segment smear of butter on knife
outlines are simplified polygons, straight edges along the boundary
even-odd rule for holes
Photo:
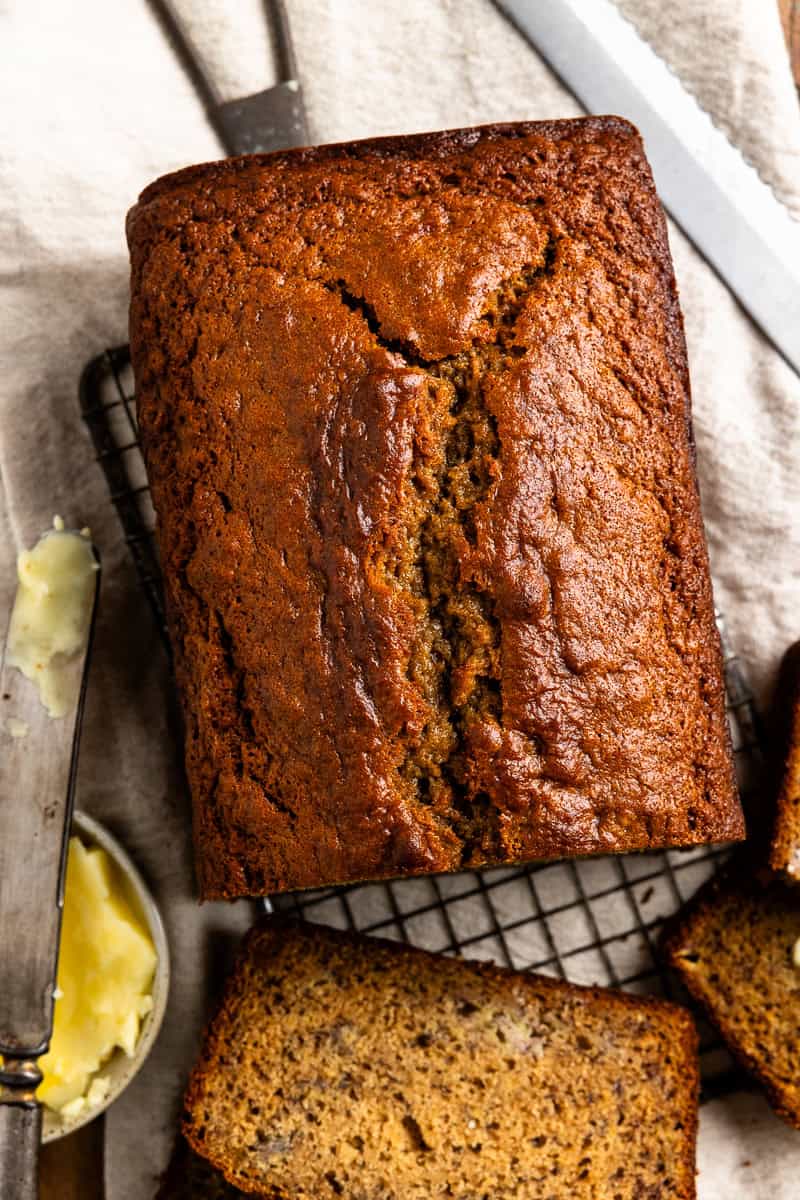
[[[55,517],[53,530],[44,534],[32,549],[21,551],[17,562],[18,586],[10,623],[6,653],[7,662],[18,669],[37,685],[41,701],[53,718],[63,717],[70,707],[65,664],[84,647],[90,624],[95,573],[98,569],[87,529],[77,533],[65,530],[61,517]]]

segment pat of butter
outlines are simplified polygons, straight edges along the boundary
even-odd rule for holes
[[[119,872],[107,853],[99,847],[86,848],[77,837],[70,839],[55,1006],[53,1035],[48,1053],[38,1061],[45,1079],[38,1090],[38,1099],[67,1116],[76,1114],[87,1106],[97,1106],[105,1097],[107,1086],[103,1079],[91,1079],[118,1047],[132,1057],[139,1037],[142,1018],[152,1006],[151,991],[157,956],[151,938],[134,911]]]
[[[800,937],[794,943],[792,954],[792,960],[794,967],[800,969]]]
[[[101,1076],[96,1076],[89,1085],[86,1095],[77,1097],[63,1105],[60,1111],[63,1118],[71,1120],[87,1110],[95,1108],[104,1102],[111,1088],[111,1079]]]
[[[94,577],[98,567],[88,536],[63,530],[63,521],[57,517],[54,522],[54,529],[43,536],[32,549],[24,551],[17,557],[18,586],[8,634],[7,661],[37,685],[41,701],[53,718],[64,717],[68,707],[64,664],[84,647],[88,633],[95,585]]]

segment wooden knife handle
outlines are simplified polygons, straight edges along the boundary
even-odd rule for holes
[[[19,1103],[5,1101],[0,1104],[0,1196],[5,1200],[39,1200],[39,1179],[38,1162],[41,1137],[42,1115],[41,1108],[37,1103],[24,1101]]]

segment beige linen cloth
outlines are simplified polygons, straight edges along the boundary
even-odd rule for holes
[[[140,1076],[108,1114],[106,1177],[110,1200],[147,1200],[167,1155],[180,1093],[226,945],[252,919],[250,905],[196,907],[192,893],[187,807],[179,770],[166,662],[78,415],[77,384],[82,364],[105,347],[125,340],[128,282],[123,218],[140,189],[155,176],[187,163],[220,156],[219,148],[146,0],[85,0],[73,5],[49,0],[0,0],[0,297],[0,615],[12,602],[15,555],[60,513],[70,524],[90,524],[103,556],[103,596],[80,766],[79,804],[117,831],[147,874],[165,911],[174,958],[170,1010],[155,1053]],[[800,381],[767,345],[726,290],[673,226],[670,237],[685,311],[693,380],[699,468],[718,601],[760,696],[767,693],[782,649],[800,633]],[[290,0],[289,9],[314,141],[322,141],[511,120],[577,115],[580,108],[487,0]],[[800,118],[773,0],[622,0],[622,7],[789,207],[800,218]],[[757,1096],[743,1095],[703,1108],[700,1144],[700,1195],[706,1200],[788,1200],[799,1192],[800,1135],[784,1128]],[[227,96],[241,95],[272,82],[258,0],[181,0]]]

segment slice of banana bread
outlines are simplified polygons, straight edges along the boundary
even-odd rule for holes
[[[518,861],[739,839],[743,834],[725,723],[721,662],[695,477],[685,345],[665,225],[639,135],[619,117],[595,117],[386,139],[205,164],[162,179],[146,190],[127,221],[132,260],[131,338],[141,434],[155,508],[177,678],[182,697],[200,887],[204,898],[227,897]]]
[[[635,1200],[694,1196],[697,1079],[696,1036],[690,1015],[678,1006],[433,955],[396,944],[273,919],[255,928],[248,936],[188,1087],[184,1131],[190,1143],[240,1188],[280,1200],[344,1196],[353,1200],[534,1200]]]
[[[794,963],[794,948],[800,938],[800,891],[765,868],[757,868],[745,855],[738,855],[730,866],[701,889],[681,915],[665,931],[663,944],[664,956],[708,1014],[737,1058],[762,1082],[777,1113],[800,1129],[800,963]]]
[[[792,793],[797,790],[800,743],[800,642],[784,656],[770,713],[770,734],[762,786],[749,808],[749,841],[664,929],[662,940],[663,955],[718,1028],[733,1054],[761,1081],[774,1107],[789,1123],[800,1128],[800,960],[795,964],[795,947],[800,937],[800,889],[767,865],[776,814],[775,795],[779,796],[777,820],[778,835],[772,845],[772,863],[785,869],[791,862],[791,839],[800,835],[799,809],[792,803]]]
[[[785,736],[781,739],[785,746],[784,770],[777,803],[777,809],[771,855],[771,864],[775,870],[784,872],[790,880],[800,880],[800,685],[800,641],[789,649],[783,661],[779,690],[792,691],[792,699],[788,707]]]

